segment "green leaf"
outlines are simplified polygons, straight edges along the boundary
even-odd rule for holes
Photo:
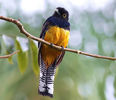
[[[6,35],[2,35],[2,39],[5,47],[5,53],[6,55],[11,54],[14,50],[14,42],[13,38],[10,37]],[[12,57],[12,56],[8,58],[8,62],[11,64],[13,64]]]
[[[5,55],[4,54],[6,51],[6,49],[4,41],[2,37],[0,37],[1,45],[1,55]]]
[[[19,50],[19,53],[17,53],[17,57],[19,69],[21,73],[24,73],[28,65],[28,51],[23,51],[20,44],[18,40],[16,40],[16,50]]]
[[[8,59],[8,62],[11,64],[13,64],[12,57],[11,55]],[[6,53],[6,54],[10,54],[7,50]]]
[[[32,64],[33,70],[36,76],[37,74],[37,77],[39,72],[38,59],[38,49],[36,45],[33,40],[30,39],[30,46],[32,58]]]

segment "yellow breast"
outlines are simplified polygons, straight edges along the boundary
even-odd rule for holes
[[[53,26],[49,28],[47,32],[46,30],[46,33],[44,39],[45,40],[56,45],[66,47],[68,44],[68,42],[70,34],[69,30],[66,30],[62,28],[60,28],[56,26]],[[54,63],[54,62],[57,58],[62,52],[63,51],[59,51],[44,44],[42,46],[42,57],[47,68],[52,64]]]
[[[56,26],[51,26],[46,33],[45,38],[44,39],[49,42],[57,45],[66,47],[68,44],[68,42],[70,34],[69,30],[66,30],[62,28],[60,28]]]

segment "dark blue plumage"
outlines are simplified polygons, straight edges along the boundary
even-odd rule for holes
[[[57,26],[61,28],[63,28],[69,30],[70,30],[70,23],[65,20],[64,20],[60,18],[54,17],[56,16],[53,16],[49,17],[46,21],[50,23],[51,23],[51,27],[53,24],[53,26]]]

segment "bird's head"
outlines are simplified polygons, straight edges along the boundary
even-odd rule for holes
[[[58,17],[64,19],[68,21],[69,17],[69,13],[68,12],[65,8],[59,7],[58,6],[55,10],[54,14],[53,15],[53,16]]]

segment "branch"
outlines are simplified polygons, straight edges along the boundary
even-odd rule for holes
[[[2,58],[8,58],[14,55],[20,51],[18,50],[10,54],[2,56],[0,56],[0,60]]]
[[[22,24],[19,20],[17,20],[10,18],[2,16],[0,16],[0,19],[3,20],[16,24],[20,31],[22,33],[27,36],[27,37],[40,42],[47,45],[51,46],[51,43],[48,42],[40,38],[38,38],[32,35],[25,30]],[[106,59],[111,60],[116,60],[116,58],[114,57],[100,56],[102,55],[91,54],[78,50],[67,48],[62,49],[62,47],[56,45],[52,45],[52,47],[57,49],[58,50],[62,50],[75,53],[78,54],[80,54],[93,57],[98,58]]]

